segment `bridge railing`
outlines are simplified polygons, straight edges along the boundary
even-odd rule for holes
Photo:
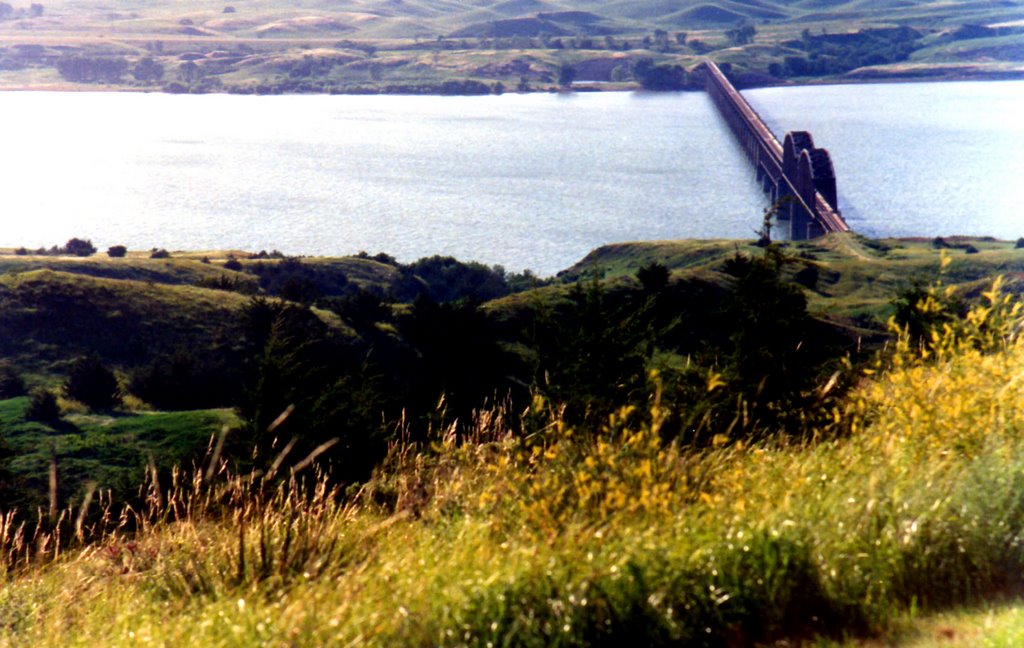
[[[793,233],[795,238],[804,238],[820,233],[849,231],[849,227],[841,216],[819,192],[815,191],[811,200],[805,199],[796,187],[796,179],[788,177],[784,170],[783,157],[783,146],[750,104],[741,95],[714,62],[708,61],[703,66],[707,77],[706,88],[723,117],[758,171],[759,179],[764,175],[771,179],[774,200],[786,195],[789,206],[787,210],[792,214],[802,216],[801,221],[807,221],[805,230],[801,231],[794,220]]]

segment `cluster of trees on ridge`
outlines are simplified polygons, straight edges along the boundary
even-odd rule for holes
[[[30,254],[38,256],[65,256],[88,257],[96,253],[97,249],[89,239],[72,238],[62,246],[55,245],[48,248],[41,247],[35,250],[30,250],[24,247],[15,248],[14,254],[18,256],[26,256]],[[126,256],[128,249],[123,245],[112,245],[106,251],[107,256],[113,258],[120,258]],[[151,248],[150,253],[150,258],[168,258],[171,254],[163,248]]]
[[[914,51],[920,48],[924,34],[908,27],[868,29],[846,34],[822,34],[816,35],[805,29],[800,39],[784,42],[785,46],[806,52],[805,56],[785,56],[783,63],[774,63],[769,66],[769,73],[781,77],[823,76],[844,73],[857,68],[906,61]]]

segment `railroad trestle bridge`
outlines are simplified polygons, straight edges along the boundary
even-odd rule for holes
[[[803,240],[834,232],[847,232],[849,228],[838,208],[835,172],[827,149],[816,147],[811,134],[805,131],[789,131],[781,144],[757,113],[728,80],[716,64],[709,61],[701,65],[704,72],[706,89],[713,101],[755,168],[757,179],[775,207],[778,220],[789,220],[789,235],[792,240]]]

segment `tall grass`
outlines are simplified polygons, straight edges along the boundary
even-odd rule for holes
[[[129,529],[115,525],[39,568],[17,560],[0,587],[0,644],[118,645],[198,643],[204,645],[589,645],[624,641],[652,645],[744,645],[775,640],[882,633],[907,612],[941,609],[1019,593],[1024,585],[1024,365],[1021,305],[999,293],[998,284],[964,320],[948,323],[921,342],[901,335],[831,414],[833,424],[797,442],[790,437],[747,445],[720,437],[712,447],[696,449],[663,443],[658,425],[665,412],[655,397],[650,417],[625,409],[594,430],[570,429],[551,406],[538,400],[529,412],[531,436],[514,436],[501,413],[485,413],[469,439],[443,433],[431,448],[398,442],[372,481],[341,496],[313,473],[279,480],[205,472],[152,495]],[[22,555],[30,537],[7,529],[2,544],[8,555]]]

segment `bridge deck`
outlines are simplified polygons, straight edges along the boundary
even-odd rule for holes
[[[705,66],[708,74],[709,84],[714,86],[718,95],[716,99],[724,100],[742,123],[744,131],[756,139],[757,148],[760,152],[759,159],[775,182],[783,182],[790,186],[790,193],[814,218],[825,232],[849,232],[849,227],[842,217],[819,192],[815,192],[814,205],[807,205],[801,198],[793,186],[793,179],[787,178],[783,171],[783,146],[753,108],[735,88],[714,62],[708,61]],[[735,132],[735,125],[726,114],[726,119]],[[719,101],[715,101],[721,111],[725,110]],[[737,131],[736,135],[742,140],[743,136]]]

